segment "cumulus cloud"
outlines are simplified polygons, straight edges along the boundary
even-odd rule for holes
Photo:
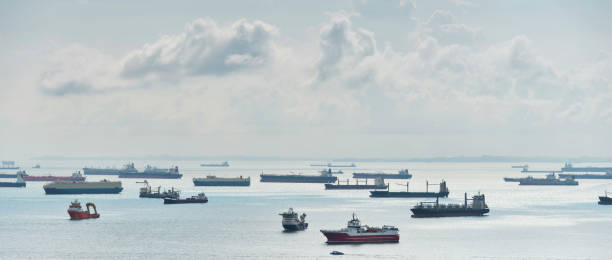
[[[230,26],[226,27],[219,26],[216,22],[210,19],[198,19],[186,25],[184,32],[178,35],[166,36],[157,41],[132,52],[123,59],[121,75],[126,78],[140,77],[157,74],[161,77],[167,76],[171,77],[197,75],[222,75],[248,68],[258,67],[267,63],[274,48],[272,38],[277,34],[278,28],[260,21],[249,22],[243,19],[237,21]]]
[[[444,10],[435,10],[425,23],[423,23],[423,32],[434,37],[443,44],[472,44],[481,39],[481,29],[462,24],[457,22],[454,16],[450,11]]]

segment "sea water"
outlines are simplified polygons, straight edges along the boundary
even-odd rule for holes
[[[151,186],[180,189],[183,197],[205,192],[210,201],[205,204],[164,205],[161,199],[139,198],[140,179],[121,179],[124,189],[120,194],[80,195],[45,195],[42,182],[28,182],[26,188],[0,188],[0,259],[339,259],[604,259],[612,259],[612,206],[597,205],[597,198],[607,189],[612,191],[612,180],[579,180],[580,186],[521,186],[503,181],[503,177],[521,177],[520,169],[512,169],[510,163],[448,163],[356,162],[357,168],[343,168],[344,174],[338,176],[341,181],[350,178],[353,171],[376,171],[395,172],[406,167],[413,175],[410,184],[410,191],[424,191],[426,181],[434,185],[445,179],[451,194],[443,202],[463,203],[464,194],[484,193],[491,213],[483,217],[462,217],[413,219],[409,208],[421,201],[434,201],[430,198],[369,198],[368,190],[325,190],[323,184],[259,183],[259,173],[286,174],[292,173],[317,174],[321,167],[310,167],[307,161],[230,161],[230,167],[199,167],[200,161],[134,161],[141,171],[147,163],[163,168],[178,165],[183,178],[179,180],[148,180]],[[390,244],[328,245],[319,230],[344,228],[353,213],[365,224],[372,226],[393,225],[400,229],[400,242]],[[32,164],[41,163],[41,169],[26,169],[29,175],[68,175],[85,166],[120,166],[128,161],[88,161],[67,160],[55,161],[25,162]],[[222,177],[251,177],[251,187],[194,187],[191,178],[215,175]],[[73,199],[84,202],[95,202],[101,218],[71,221],[66,210]],[[283,232],[280,213],[290,208],[307,214],[308,230],[296,232]],[[391,190],[404,191],[406,180],[387,180]],[[533,169],[557,169],[563,166],[559,163],[530,164]],[[118,181],[118,176],[87,176],[88,182],[107,178]],[[333,256],[328,253],[335,250],[344,252],[345,256]],[[430,191],[437,191],[438,186],[430,186]]]

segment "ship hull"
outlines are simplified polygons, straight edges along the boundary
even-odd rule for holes
[[[0,182],[0,187],[25,187],[26,185],[25,181],[24,183],[14,182]]]
[[[75,181],[80,182],[85,181],[85,177],[74,177],[56,176],[23,176],[22,178],[26,181]]]
[[[123,189],[122,187],[108,188],[76,188],[72,189],[60,188],[48,188],[44,188],[46,194],[50,195],[63,194],[116,194],[120,193]]]
[[[266,175],[261,175],[261,182],[266,182],[289,183],[333,183],[337,181],[337,177],[333,176],[302,176],[298,175],[288,176]]]
[[[308,227],[308,223],[303,223],[305,224],[293,224],[295,225],[287,224],[283,224],[283,227],[285,231],[300,231],[306,229]]]
[[[141,198],[152,198],[167,199],[178,198],[178,195],[170,195],[152,194],[142,193],[138,196]]]
[[[99,218],[100,216],[100,215],[96,213],[92,214],[88,214],[90,213],[86,211],[74,211],[68,210],[68,214],[69,214],[71,220],[77,220],[93,218]]]
[[[86,175],[119,175],[121,171],[122,170],[116,169],[105,169],[87,168],[83,168],[83,173]]]
[[[188,199],[190,200],[184,199],[164,199],[164,204],[182,204],[201,203],[207,203],[208,201],[208,199]]]
[[[603,205],[612,205],[612,198],[608,197],[601,196],[600,195],[598,204]]]
[[[562,178],[584,179],[612,179],[612,174],[568,174],[560,174],[558,175]]]
[[[378,178],[389,179],[411,179],[412,175],[389,174],[378,174],[358,173],[353,173],[353,178],[370,178],[374,179]]]
[[[504,181],[507,182],[520,182],[520,179],[522,178],[506,178],[508,177],[504,178]]]
[[[322,232],[327,239],[327,243],[331,244],[350,243],[395,243],[399,242],[399,234],[379,235],[374,234],[360,235],[350,235],[346,233],[338,232]]]
[[[541,182],[529,183],[520,181],[519,184],[519,185],[526,186],[577,186],[578,184],[577,182],[565,183],[551,183]]]
[[[0,178],[16,178],[17,176],[17,174],[0,174]]]
[[[20,169],[20,167],[0,167],[0,170],[16,170]]]
[[[438,209],[418,209],[414,208],[410,210],[414,213],[411,217],[416,218],[422,218],[445,217],[451,217],[474,216],[482,216],[490,211],[488,209],[479,209],[481,210],[473,209],[463,209],[465,208],[451,209],[440,210]]]
[[[391,197],[414,198],[435,197],[448,197],[449,192],[436,192],[438,193],[430,192],[399,192],[379,191],[370,191],[371,194],[370,197],[378,197],[382,198]]]
[[[385,185],[384,186],[374,185],[352,185],[332,184],[325,184],[325,189],[333,190],[335,189],[339,190],[354,189],[386,189],[389,187]]]
[[[563,167],[561,170],[565,172],[612,172],[612,167]]]
[[[120,173],[118,178],[131,178],[152,179],[178,179],[182,178],[183,174],[157,174],[137,173]]]
[[[250,181],[199,181],[193,180],[194,186],[250,186]]]

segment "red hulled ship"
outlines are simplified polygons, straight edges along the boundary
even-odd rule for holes
[[[70,204],[68,211],[69,216],[70,215],[71,220],[75,220],[91,218],[99,218],[100,215],[97,212],[96,205],[90,202],[86,203],[87,210],[83,210],[80,203],[76,200]],[[91,213],[90,207],[93,207],[94,213]]]
[[[348,221],[347,227],[339,230],[320,230],[327,238],[327,243],[372,243],[395,242],[399,242],[399,229],[393,226],[374,227],[364,226],[361,225],[359,219],[358,220],[353,213],[353,218]]]
[[[73,176],[54,176],[50,175],[46,176],[37,176],[23,175],[23,179],[26,181],[76,181],[81,182],[85,180],[85,178],[80,172],[76,172],[71,175]]]

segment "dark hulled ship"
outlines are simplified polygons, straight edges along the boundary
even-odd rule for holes
[[[408,182],[406,185],[407,188],[406,191],[398,191],[398,192],[386,190],[387,191],[370,191],[371,194],[370,197],[405,197],[409,198],[426,197],[448,197],[449,191],[444,180],[439,185],[439,192],[428,192],[428,186],[437,184],[432,184],[426,183],[426,192],[410,192],[408,189]]]
[[[358,179],[355,184],[350,184],[348,178],[345,185],[339,181],[335,184],[328,184],[330,183],[325,184],[325,189],[387,189],[389,184],[385,184],[383,179],[381,178],[376,178],[373,184],[368,184],[367,180],[366,178],[365,183],[360,184]]]
[[[612,197],[610,197],[608,196],[608,192],[606,191],[604,195],[605,196],[599,196],[599,200],[598,204],[603,205],[612,205]]]
[[[337,181],[337,177],[327,173],[324,173],[320,175],[307,175],[295,174],[283,175],[263,174],[263,172],[260,176],[260,182],[267,182],[290,183],[333,183]]]
[[[373,178],[394,179],[411,179],[413,176],[409,173],[408,169],[399,170],[397,174],[383,173],[353,173],[353,178]]]
[[[472,199],[467,199],[467,193],[464,194],[464,204],[440,204],[437,197],[435,202],[421,202],[411,209],[413,213],[412,217],[417,218],[440,217],[474,216],[482,216],[490,211],[485,201],[485,197],[484,194],[473,195]],[[473,201],[468,205],[468,200]]]

